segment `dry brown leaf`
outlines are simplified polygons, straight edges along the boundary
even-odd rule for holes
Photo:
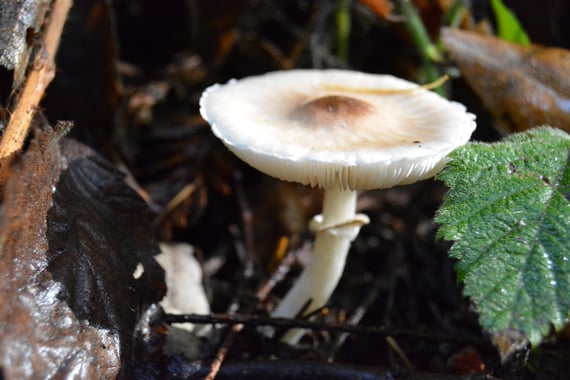
[[[442,32],[442,40],[452,58],[457,64],[466,80],[478,95],[485,106],[494,117],[500,129],[509,132],[515,132],[545,124],[570,132],[570,51],[559,48],[551,48],[538,45],[522,46],[506,42],[491,36],[485,36],[455,29],[445,28]]]
[[[359,2],[367,7],[377,16],[382,19],[389,19],[393,12],[394,6],[390,0],[359,0]]]

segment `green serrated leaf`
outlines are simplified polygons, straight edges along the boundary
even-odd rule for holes
[[[458,278],[465,283],[464,293],[477,305],[482,326],[492,332],[514,329],[522,331],[535,346],[549,331],[551,324],[558,330],[570,317],[570,135],[556,129],[542,127],[524,133],[513,135],[496,144],[472,143],[458,149],[450,155],[451,160],[439,176],[450,188],[436,218],[440,226],[439,236],[454,242],[449,255],[457,259]]]

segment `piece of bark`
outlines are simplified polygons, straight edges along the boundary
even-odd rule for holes
[[[515,132],[546,124],[565,130],[570,132],[570,51],[558,48],[550,48],[538,45],[522,46],[500,40],[494,37],[448,28],[442,30],[442,40],[452,58],[457,64],[466,80],[480,98],[501,129],[507,132]]]
[[[12,1],[0,1],[0,65],[10,70],[14,70],[14,88],[18,87],[23,81],[30,55],[32,51],[34,36],[39,33],[50,5],[51,0],[16,0]]]
[[[122,174],[90,149],[72,140],[62,139],[62,132],[48,130],[37,131],[28,151],[10,167],[11,175],[5,188],[3,210],[0,221],[0,271],[3,275],[0,287],[0,378],[13,379],[42,378],[125,378],[135,370],[134,358],[141,350],[136,326],[147,309],[162,298],[164,291],[162,272],[151,256],[159,251],[152,233],[150,215],[143,201],[124,183]],[[133,273],[140,262],[146,268],[143,276],[135,280]]]
[[[55,75],[56,70],[54,58],[58,48],[61,35],[69,10],[72,4],[72,0],[54,0],[51,6],[48,17],[46,18],[43,32],[37,43],[39,47],[36,52],[30,68],[26,73],[26,77],[16,103],[11,113],[10,119],[3,133],[0,143],[0,158],[1,162],[0,179],[3,186],[5,179],[5,170],[9,165],[12,155],[22,149],[41,100],[45,92]]]

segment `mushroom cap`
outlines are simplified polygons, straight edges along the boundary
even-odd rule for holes
[[[393,187],[398,184],[406,184],[434,176],[443,166],[449,152],[468,141],[475,127],[475,116],[467,112],[462,104],[450,101],[413,83],[388,75],[381,75],[342,70],[289,70],[269,73],[214,85],[206,89],[200,100],[200,113],[210,124],[214,133],[238,157],[260,171],[281,179],[318,187],[357,190]],[[381,90],[414,90],[392,93],[377,93]]]

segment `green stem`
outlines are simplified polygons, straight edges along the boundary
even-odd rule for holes
[[[423,69],[427,82],[432,82],[439,78],[440,75],[437,69],[433,63],[441,61],[441,56],[439,51],[435,44],[431,40],[419,15],[410,0],[399,0],[400,9],[406,20],[406,26],[414,43],[418,48],[422,57]],[[443,88],[439,87],[435,91],[441,95],[443,95]]]
[[[465,14],[466,10],[463,5],[461,0],[455,0],[444,16],[444,24],[451,27],[458,28]]]
[[[350,0],[338,0],[338,8],[336,16],[337,26],[337,56],[345,62],[348,62],[349,48],[349,40],[351,28],[350,8],[349,4]]]

